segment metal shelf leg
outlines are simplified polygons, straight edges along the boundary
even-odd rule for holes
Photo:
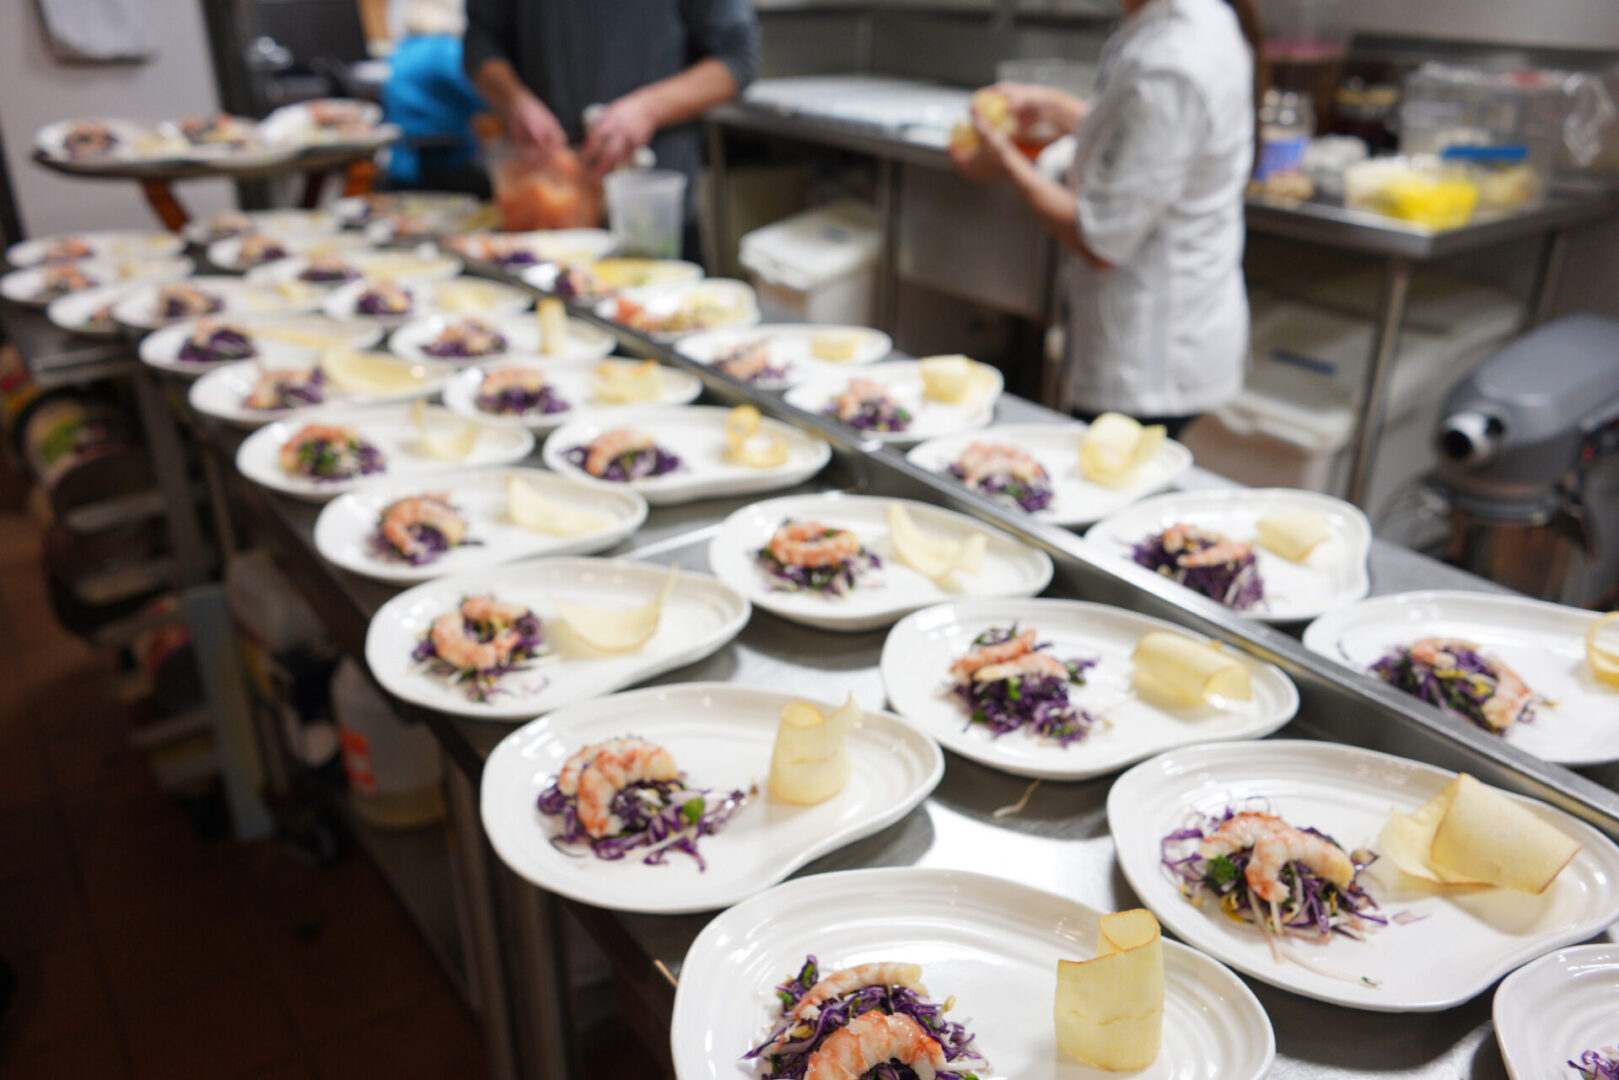
[[[1356,427],[1353,458],[1346,498],[1364,510],[1371,470],[1385,420],[1387,391],[1398,348],[1398,340],[1408,298],[1413,268],[1410,260],[1394,257],[1386,264],[1378,308],[1376,325]]]

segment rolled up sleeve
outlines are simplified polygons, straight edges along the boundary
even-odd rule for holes
[[[1088,119],[1105,126],[1094,134],[1095,148],[1083,164],[1078,179],[1078,230],[1085,249],[1114,266],[1128,262],[1170,206],[1184,191],[1197,156],[1208,136],[1209,122],[1203,100],[1188,79],[1172,73],[1147,73],[1131,80],[1119,97]]]
[[[757,77],[761,58],[761,35],[756,16],[749,0],[688,0],[686,7],[692,54],[689,59],[693,62],[708,58],[717,59],[727,67],[736,83],[739,94]]]
[[[485,62],[496,59],[512,60],[512,55],[506,45],[513,33],[513,0],[467,0],[466,9],[467,23],[463,38],[463,65],[469,77],[474,77]]]

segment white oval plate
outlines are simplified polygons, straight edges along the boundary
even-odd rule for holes
[[[527,252],[535,261],[506,271],[521,274],[544,264],[567,266],[593,262],[606,256],[616,249],[618,242],[611,232],[601,229],[578,228],[505,233],[476,232],[450,239],[446,244],[471,261],[506,269],[491,257],[491,246],[494,251]]]
[[[637,652],[610,656],[561,655],[537,660],[529,670],[509,674],[498,683],[500,692],[483,702],[469,701],[463,688],[425,670],[410,655],[435,618],[455,608],[465,596],[488,593],[534,610],[546,628],[556,618],[554,600],[595,607],[630,607],[650,601],[664,584],[667,567],[621,559],[549,558],[441,578],[414,587],[389,600],[374,614],[367,634],[366,658],[372,672],[387,692],[424,707],[479,719],[522,720],[577,702],[599,697],[707,657],[733,639],[751,615],[747,601],[734,590],[707,575],[679,572],[655,636]],[[545,631],[550,641],[557,639],[554,627]]]
[[[565,351],[556,355],[539,354],[540,337],[537,319],[534,315],[516,314],[497,316],[471,316],[497,329],[508,343],[505,352],[485,356],[464,358],[431,356],[425,349],[450,325],[463,317],[431,315],[411,321],[395,330],[389,340],[389,349],[405,359],[439,360],[460,364],[486,364],[512,357],[530,357],[549,362],[594,361],[608,356],[617,344],[612,334],[585,320],[570,317],[567,321],[567,339]]]
[[[1619,1058],[1612,1050],[1619,1036],[1619,946],[1607,943],[1560,949],[1526,965],[1503,980],[1496,990],[1492,1008],[1497,1040],[1510,1080],[1573,1080],[1577,1074],[1563,1063],[1578,1059],[1585,1051],[1609,1049],[1609,1057]]]
[[[361,238],[349,234],[296,233],[275,237],[289,253],[287,257],[253,265],[245,264],[241,257],[242,236],[238,236],[217,240],[206,247],[206,256],[210,264],[228,272],[246,275],[248,283],[257,286],[278,286],[296,281],[296,275],[306,267],[311,254],[341,254],[367,252],[374,250]],[[316,282],[303,283],[324,288],[331,286]]]
[[[746,283],[732,279],[704,278],[699,280],[663,284],[623,290],[613,297],[600,301],[595,308],[597,316],[619,322],[619,304],[621,300],[638,306],[656,318],[668,318],[693,296],[712,297],[717,302],[725,305],[732,316],[722,323],[683,330],[639,331],[660,342],[673,342],[706,330],[754,326],[761,318],[755,291]]]
[[[357,99],[329,98],[283,106],[272,111],[259,125],[260,134],[269,141],[319,147],[368,146],[384,139],[384,129],[392,125],[382,125],[383,110],[378,104]],[[369,130],[361,134],[341,135],[336,131],[320,128],[310,115],[311,106],[328,102],[339,103],[354,108],[359,122],[370,126]]]
[[[318,289],[297,289],[275,290],[256,288],[235,277],[215,276],[200,276],[186,280],[187,284],[224,298],[223,308],[209,317],[218,319],[247,315],[286,315],[308,313],[318,306],[321,293]],[[183,320],[165,319],[156,308],[160,285],[146,284],[131,291],[114,309],[114,316],[122,324],[140,330],[155,330]]]
[[[657,280],[638,285],[626,285],[610,290],[607,294],[571,297],[577,303],[594,303],[623,289],[671,286],[697,282],[705,277],[703,266],[681,259],[610,258],[591,262],[629,263],[642,265],[647,275]],[[555,292],[556,281],[566,264],[559,262],[531,268],[521,275],[525,283],[544,292]]]
[[[1533,691],[1556,704],[1539,708],[1533,722],[1512,724],[1503,737],[1507,742],[1542,759],[1568,765],[1587,765],[1619,760],[1619,690],[1598,682],[1587,664],[1584,633],[1600,617],[1597,613],[1517,596],[1469,592],[1423,591],[1372,598],[1321,616],[1306,629],[1302,642],[1311,650],[1358,671],[1365,671],[1395,646],[1432,636],[1470,639],[1514,669]]]
[[[92,251],[88,258],[103,261],[161,259],[179,255],[185,247],[185,241],[175,233],[152,231],[124,230],[103,230],[62,234],[25,240],[11,246],[5,253],[6,259],[13,267],[24,268],[44,262],[52,247],[58,242],[71,239],[83,241]]]
[[[787,388],[827,372],[872,364],[892,353],[892,340],[886,333],[862,327],[813,324],[784,324],[763,324],[745,329],[725,329],[702,332],[683,339],[677,344],[677,350],[694,361],[712,366],[718,358],[740,347],[762,341],[768,342],[772,365],[785,368],[785,378],[759,380],[751,384],[768,390]],[[816,358],[811,351],[814,339],[823,336],[855,338],[854,354],[846,361],[827,361]]]
[[[536,431],[549,431],[584,415],[607,422],[613,417],[656,407],[683,405],[695,400],[702,392],[701,380],[685,371],[659,366],[663,394],[658,402],[629,405],[596,403],[593,398],[596,379],[594,375],[595,361],[573,362],[534,359],[530,358],[488,362],[479,366],[461,369],[444,388],[445,406],[463,415],[521,423]],[[568,409],[548,414],[504,415],[485,412],[475,403],[485,377],[490,370],[507,367],[522,368],[544,372],[548,382],[569,405]],[[557,469],[583,474],[566,462]]]
[[[254,359],[272,366],[296,366],[312,363],[319,351],[319,346],[301,343],[304,335],[316,335],[356,349],[367,349],[378,343],[384,333],[380,328],[336,321],[312,315],[270,316],[227,316],[222,314],[206,317],[215,321],[224,321],[247,332],[259,353]],[[143,362],[157,369],[194,379],[216,368],[239,362],[204,363],[179,359],[180,350],[194,331],[198,320],[191,319],[163,327],[146,336],[140,343],[138,353]]]
[[[96,329],[89,322],[99,310],[105,307],[109,310],[135,286],[127,284],[114,284],[69,294],[50,302],[45,309],[45,315],[50,322],[61,329],[87,337],[107,339],[115,339],[121,334],[115,322],[110,328]]]
[[[1114,489],[1086,480],[1079,466],[1079,450],[1088,425],[1075,421],[1051,424],[997,425],[982,430],[931,439],[909,450],[906,458],[919,467],[953,480],[946,471],[973,442],[1012,444],[1034,456],[1047,471],[1054,495],[1049,506],[1031,515],[1068,528],[1091,524],[1148,495],[1164,489],[1193,464],[1191,451],[1177,441],[1165,440],[1152,460],[1143,464],[1130,484]]]
[[[289,240],[336,233],[341,226],[336,218],[325,210],[283,209],[242,212],[251,224],[251,231]],[[183,238],[191,243],[206,247],[220,238],[213,235],[216,218],[226,215],[189,222],[181,231]],[[237,212],[225,212],[234,217]]]
[[[887,626],[913,611],[962,597],[1034,597],[1050,582],[1054,570],[1049,556],[965,515],[919,502],[835,493],[789,496],[757,503],[739,509],[726,518],[708,549],[709,564],[717,576],[740,590],[754,604],[791,621],[816,628],[843,631],[867,630]],[[867,550],[881,557],[882,567],[867,574],[851,593],[838,597],[775,590],[754,556],[786,518],[815,521],[853,531]],[[886,517],[889,504],[902,503],[918,527],[927,533],[961,539],[974,530],[988,536],[989,544],[981,573],[971,576],[955,575],[960,591],[951,592],[893,557]]]
[[[777,883],[812,860],[876,832],[903,818],[927,797],[944,773],[944,758],[934,741],[892,713],[867,713],[846,739],[853,771],[837,795],[813,807],[790,806],[773,799],[766,791],[779,714],[796,697],[767,689],[720,683],[685,683],[620,693],[560,709],[511,733],[491,753],[484,767],[480,802],[484,829],[495,851],[516,874],[549,891],[602,908],[653,914],[687,913],[722,909]],[[759,794],[722,829],[698,843],[708,869],[679,852],[661,866],[646,866],[633,854],[617,862],[560,851],[550,842],[559,825],[539,812],[536,801],[570,756],[583,746],[628,734],[638,735],[670,751],[693,786],[725,793],[757,786]],[[816,702],[828,713],[842,702]]]
[[[995,404],[1004,388],[1004,381],[999,371],[987,365],[985,369],[994,375],[989,390],[979,392],[962,403],[943,403],[930,400],[924,396],[918,361],[898,360],[873,364],[851,372],[829,371],[807,380],[785,393],[787,404],[820,416],[845,389],[850,379],[858,377],[884,383],[893,402],[911,411],[913,423],[903,432],[854,431],[857,437],[898,445],[909,445],[926,440],[981,428],[992,422]]]
[[[459,472],[452,477],[420,478],[369,483],[328,503],[317,520],[313,536],[318,551],[325,559],[347,570],[383,581],[413,583],[536,557],[590,554],[610,548],[630,537],[645,520],[648,504],[636,493],[583,484],[539,468],[499,467]],[[479,542],[455,547],[430,564],[418,566],[374,554],[370,541],[382,511],[397,499],[443,489],[468,523],[468,537]],[[520,526],[511,519],[507,510],[507,481],[518,475],[551,500],[604,513],[614,520],[603,530],[575,537],[555,537]]]
[[[189,403],[198,412],[238,427],[255,428],[275,421],[297,417],[315,410],[333,407],[353,408],[397,403],[430,396],[441,391],[454,368],[446,364],[428,365],[427,380],[415,388],[381,393],[350,393],[333,388],[329,383],[323,404],[293,409],[259,410],[246,407],[243,403],[256,384],[261,373],[268,368],[307,368],[313,366],[313,357],[306,353],[301,361],[279,364],[273,359],[252,359],[216,366],[204,373],[192,383],[188,396]]]
[[[954,871],[903,867],[814,874],[775,887],[716,916],[696,937],[683,962],[672,1015],[671,1048],[678,1080],[755,1080],[765,1070],[741,1056],[766,1036],[780,1006],[772,990],[815,954],[824,973],[862,962],[917,962],[934,1000],[957,999],[949,1018],[965,1023],[990,1066],[976,1071],[985,1080],[1089,1080],[1122,1075],[1088,1067],[1057,1050],[1052,1016],[1058,959],[1090,959],[1097,952],[1099,912],[1071,900],[989,875]],[[1162,1050],[1153,1065],[1128,1075],[1145,1080],[1262,1080],[1274,1061],[1274,1037],[1267,1015],[1254,994],[1225,967],[1185,946],[1164,940],[1165,1000]]]
[[[398,282],[399,286],[414,298],[413,310],[398,316],[369,316],[356,311],[356,305],[363,293],[376,283],[362,279],[348,283],[330,291],[321,303],[322,310],[331,317],[347,321],[365,322],[384,327],[398,327],[427,315],[451,313],[479,317],[495,317],[521,313],[533,305],[533,295],[516,288],[487,280],[467,278],[442,282]]]
[[[1267,607],[1236,613],[1268,623],[1293,623],[1307,620],[1365,597],[1371,586],[1367,567],[1372,537],[1370,524],[1362,512],[1347,502],[1324,494],[1292,489],[1227,488],[1174,492],[1145,499],[1106,517],[1089,530],[1084,538],[1106,556],[1132,563],[1132,546],[1180,521],[1211,529],[1236,540],[1253,541],[1259,518],[1278,510],[1309,510],[1321,515],[1331,534],[1301,566],[1254,543],[1255,562],[1265,587]]]
[[[1094,603],[1048,599],[956,601],[915,612],[894,625],[884,644],[880,665],[889,704],[956,753],[1014,775],[1059,780],[1078,780],[1104,775],[1177,746],[1202,742],[1260,738],[1284,726],[1298,710],[1298,691],[1281,669],[1232,650],[1230,656],[1250,670],[1254,698],[1217,707],[1168,708],[1136,698],[1131,689],[1134,667],[1131,657],[1139,638],[1152,631],[1188,632],[1177,625],[1127,610]],[[965,712],[950,692],[949,666],[970,649],[972,640],[990,626],[1036,628],[1040,641],[1054,643],[1048,654],[1061,659],[1101,659],[1085,673],[1085,685],[1070,687],[1070,700],[1110,722],[1094,728],[1085,739],[1067,747],[1017,731],[993,739],[982,725],[969,725]]]
[[[72,266],[96,283],[89,291],[115,285],[134,286],[149,283],[166,283],[186,278],[195,271],[195,263],[189,258],[181,256],[157,259],[118,261],[82,260],[69,263],[44,265],[11,271],[0,277],[0,296],[16,304],[33,309],[45,309],[53,300],[42,299],[39,294],[47,275],[63,267]]]
[[[479,422],[481,433],[468,457],[460,462],[447,462],[422,454],[410,406],[396,405],[365,409],[323,408],[259,428],[240,445],[236,457],[237,468],[249,481],[306,501],[323,502],[372,480],[446,475],[482,466],[513,464],[528,456],[534,445],[533,433],[517,425]],[[325,482],[287,475],[278,464],[279,449],[305,424],[314,422],[351,427],[386,456],[384,471],[349,480]],[[453,478],[443,481],[454,487]]]
[[[831,448],[824,440],[770,418],[761,418],[760,434],[780,437],[788,447],[788,461],[774,468],[756,468],[735,464],[726,459],[725,419],[731,410],[716,406],[604,409],[590,406],[583,415],[561,426],[548,437],[542,454],[545,464],[553,470],[591,483],[636,490],[655,506],[673,505],[705,499],[773,491],[792,487],[818,474],[830,460]],[[681,457],[682,467],[666,475],[621,483],[596,479],[565,458],[567,450],[587,443],[604,432],[623,426],[649,433],[659,445]]]
[[[1314,827],[1331,835],[1348,850],[1376,845],[1391,809],[1410,814],[1453,780],[1455,773],[1405,759],[1345,745],[1310,741],[1269,740],[1205,745],[1172,750],[1135,767],[1115,781],[1108,798],[1108,818],[1123,873],[1136,894],[1176,936],[1250,976],[1307,997],[1375,1012],[1435,1011],[1459,1005],[1480,994],[1504,974],[1547,951],[1588,939],[1619,919],[1619,848],[1593,827],[1541,802],[1508,795],[1585,846],[1542,896],[1501,889],[1446,890],[1400,873],[1386,858],[1364,871],[1361,881],[1387,916],[1407,911],[1421,920],[1379,928],[1361,942],[1336,937],[1323,947],[1295,941],[1288,946],[1315,966],[1276,961],[1261,932],[1208,906],[1194,908],[1161,865],[1162,837],[1186,824],[1190,812],[1212,813],[1256,799],[1297,827]]]

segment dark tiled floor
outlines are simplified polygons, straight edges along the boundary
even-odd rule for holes
[[[274,843],[245,846],[197,840],[180,809],[156,788],[141,757],[124,742],[131,711],[112,698],[112,670],[105,659],[54,625],[40,578],[40,529],[9,500],[0,511],[0,951],[21,975],[17,1000],[0,1023],[0,1075],[10,1080],[84,1078],[308,1080],[312,1077],[460,1078],[486,1075],[476,1027],[372,867],[357,855],[334,869],[319,871],[293,864]]]

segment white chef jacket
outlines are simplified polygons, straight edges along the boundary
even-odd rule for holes
[[[1098,271],[1070,253],[1064,267],[1069,319],[1067,387],[1072,406],[1087,411],[1115,410],[1139,416],[1178,416],[1208,411],[1236,395],[1242,384],[1248,348],[1249,316],[1241,263],[1244,240],[1243,191],[1250,175],[1254,147],[1253,57],[1225,0],[1150,0],[1117,29],[1104,50],[1098,91],[1080,128],[1068,182],[1077,193],[1079,233],[1086,247],[1112,267]]]

